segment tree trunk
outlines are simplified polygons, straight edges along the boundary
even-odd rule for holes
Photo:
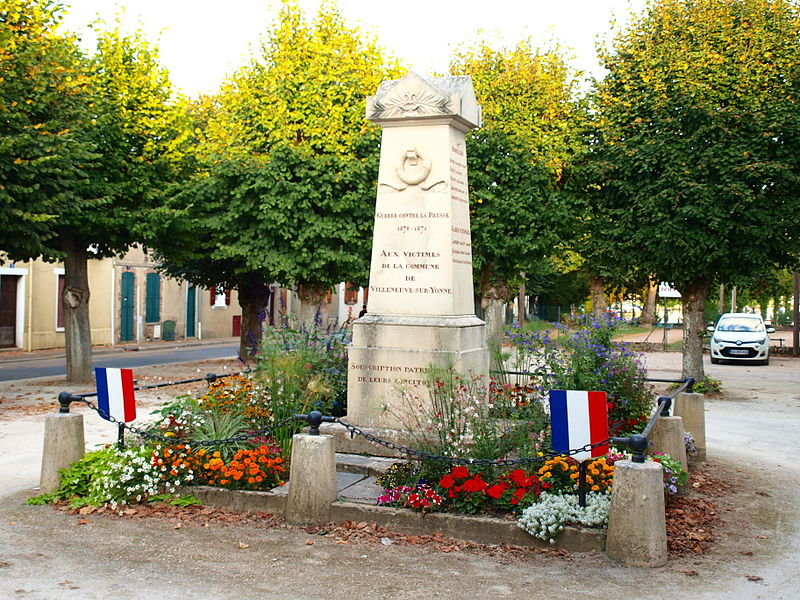
[[[800,275],[796,269],[793,275],[793,356],[800,356]]]
[[[87,383],[92,381],[92,353],[89,311],[89,297],[87,245],[68,234],[61,234],[60,239],[61,249],[67,254],[64,263],[65,272],[63,292],[61,298],[63,310],[65,330],[65,345],[67,381],[77,383]]]
[[[710,280],[702,278],[692,282],[681,289],[684,318],[684,330],[682,372],[683,377],[692,377],[698,382],[703,381],[705,377],[703,363],[703,337],[705,333],[704,307],[710,284]]]
[[[252,279],[245,279],[240,282],[238,288],[238,297],[242,312],[242,323],[241,327],[239,355],[242,361],[246,363],[253,361],[262,343],[264,323],[271,293],[269,285],[263,282],[260,276]]]
[[[297,295],[301,303],[300,310],[300,317],[301,325],[307,328],[322,327],[321,303],[328,291],[326,287],[316,284],[299,284],[297,287]]]
[[[504,280],[495,280],[492,285],[486,287],[482,290],[481,305],[486,326],[487,344],[492,354],[502,349],[502,342],[505,324],[505,306],[509,297],[509,290]]]
[[[596,276],[592,276],[590,279],[590,292],[592,307],[592,315],[598,318],[605,318],[608,306],[604,292],[604,282],[602,277]]]
[[[658,283],[652,280],[650,280],[647,287],[644,307],[639,322],[643,325],[653,326],[656,322],[656,305],[657,299]]]

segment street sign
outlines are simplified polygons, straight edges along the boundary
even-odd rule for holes
[[[664,298],[680,298],[681,294],[676,290],[668,283],[664,282],[660,282],[658,290],[658,296]]]

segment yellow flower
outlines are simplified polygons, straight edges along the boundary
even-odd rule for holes
[[[601,488],[597,485],[593,485],[591,488],[592,491],[599,491],[600,489]]]

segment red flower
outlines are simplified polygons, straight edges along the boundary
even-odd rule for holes
[[[540,485],[542,485],[542,489],[546,490],[550,488],[551,486],[552,485],[548,482],[544,482]]]
[[[464,490],[468,492],[477,492],[486,490],[487,485],[481,478],[477,476],[467,480],[464,484]]]
[[[439,485],[445,489],[449,489],[455,484],[455,480],[452,475],[444,475],[440,480]]]
[[[469,477],[469,471],[467,467],[462,466],[458,466],[452,469],[452,476],[459,479],[465,479]]]
[[[502,496],[505,490],[504,486],[499,484],[495,484],[487,489],[487,493],[491,498],[498,499]]]
[[[526,479],[526,472],[520,469],[516,470],[512,471],[509,475],[510,480],[514,483],[518,485],[524,485],[523,481]]]
[[[515,496],[519,496],[520,497],[525,495],[526,494],[526,490],[523,488],[518,488],[514,493]]]

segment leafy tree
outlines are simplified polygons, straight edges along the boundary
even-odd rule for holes
[[[534,48],[528,39],[509,49],[494,49],[485,43],[479,43],[458,53],[451,65],[454,74],[471,76],[484,117],[484,126],[469,136],[467,143],[470,183],[474,270],[490,340],[497,345],[502,332],[503,307],[510,297],[512,282],[519,282],[521,271],[531,272],[559,241],[568,216],[557,188],[565,163],[574,152],[578,141],[577,128],[583,119],[581,107],[576,98],[579,74],[572,70],[560,49],[544,50]]]
[[[598,130],[591,153],[592,182],[585,191],[600,218],[591,233],[604,248],[603,265],[624,265],[630,274],[672,282],[682,294],[685,319],[683,374],[702,379],[703,308],[710,284],[715,280],[736,283],[778,265],[790,265],[796,260],[800,227],[800,195],[797,160],[800,122],[797,107],[800,61],[800,20],[795,3],[787,0],[657,0],[626,30],[621,32],[602,58],[609,75],[597,86]]]
[[[116,31],[102,34],[96,55],[91,59],[82,55],[72,37],[58,33],[60,6],[48,0],[11,0],[0,5],[0,90],[3,134],[0,147],[2,215],[0,221],[6,251],[11,259],[23,260],[38,257],[51,261],[64,260],[65,269],[64,312],[68,380],[83,381],[91,379],[91,347],[89,313],[88,259],[109,256],[125,251],[135,240],[131,229],[173,176],[170,163],[177,152],[179,137],[172,134],[176,114],[165,72],[157,65],[155,52],[140,37],[121,37]]]
[[[311,322],[322,298],[330,286],[341,281],[367,281],[378,152],[377,131],[364,118],[364,98],[384,79],[398,75],[396,64],[386,59],[374,41],[347,26],[333,4],[323,3],[315,19],[309,24],[295,2],[286,2],[253,61],[233,75],[203,113],[205,123],[200,135],[199,151],[204,173],[173,199],[168,209],[195,224],[204,234],[195,240],[187,240],[181,252],[190,251],[193,259],[226,264],[229,271],[241,276],[259,273],[268,280],[296,286],[302,302],[304,322]],[[157,238],[153,243],[176,273],[182,271],[184,259],[159,245]],[[260,338],[259,329],[242,335]],[[253,304],[247,311],[264,312]]]

